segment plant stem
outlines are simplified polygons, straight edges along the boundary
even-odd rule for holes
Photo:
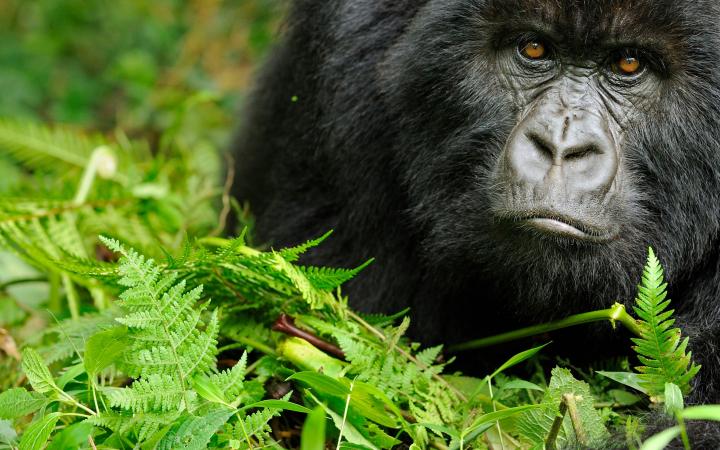
[[[533,326],[513,331],[452,346],[448,348],[448,352],[453,353],[483,348],[509,342],[520,339],[566,328],[589,323],[606,321],[610,321],[614,327],[616,322],[619,322],[634,335],[640,336],[640,330],[636,320],[628,314],[623,304],[616,303],[612,308],[574,315],[557,321]]]
[[[272,348],[265,344],[247,337],[238,337],[236,341],[246,345],[254,348],[259,351],[267,355],[274,356],[278,353]]]
[[[73,320],[77,320],[79,317],[79,300],[77,292],[73,283],[69,276],[66,274],[61,274],[61,278],[64,286],[69,308],[70,313]]]
[[[103,178],[110,178],[114,176],[116,169],[116,162],[111,150],[105,146],[100,146],[94,150],[85,168],[75,197],[72,202],[76,205],[81,205],[86,201],[91,188],[98,174]]]
[[[563,394],[563,401],[567,406],[568,413],[578,442],[583,448],[586,448],[588,444],[587,434],[584,429],[577,407],[576,401],[576,397],[573,393]]]
[[[16,285],[28,283],[45,282],[49,281],[47,277],[30,277],[26,278],[19,278],[8,281],[0,284],[0,291],[4,291],[8,288]]]
[[[547,438],[545,442],[545,448],[549,450],[556,450],[556,441],[564,419],[565,415],[567,411],[567,405],[564,400],[561,400],[559,407],[559,412],[554,421],[552,425],[549,433]]]

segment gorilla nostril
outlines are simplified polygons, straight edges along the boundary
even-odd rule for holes
[[[548,159],[552,161],[555,157],[554,146],[548,141],[541,136],[535,133],[528,133],[527,137],[534,146],[536,150]]]
[[[602,153],[595,145],[586,146],[571,148],[565,150],[563,158],[568,161],[578,160],[583,159],[589,157],[593,155],[598,155]]]

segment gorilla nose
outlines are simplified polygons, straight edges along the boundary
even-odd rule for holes
[[[562,187],[577,194],[598,193],[606,193],[612,184],[618,168],[618,160],[614,142],[602,120],[596,116],[585,117],[576,114],[574,118],[567,116],[553,120],[546,117],[527,117],[515,130],[511,136],[506,149],[506,158],[508,174],[513,182],[528,183],[534,187],[542,187],[549,190]]]

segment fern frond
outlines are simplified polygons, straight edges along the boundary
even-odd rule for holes
[[[138,378],[130,388],[110,391],[108,395],[113,406],[139,411],[191,409],[191,395],[189,381],[193,376],[210,374],[215,369],[219,323],[217,311],[210,313],[207,325],[203,323],[202,316],[207,304],[201,305],[197,304],[202,295],[202,285],[187,291],[185,280],[179,281],[177,273],[164,271],[152,260],[131,249],[127,249],[114,239],[100,238],[107,247],[123,255],[118,270],[120,277],[119,284],[127,288],[120,296],[120,304],[128,313],[116,320],[129,328],[130,350],[123,353],[119,367],[130,376]]]
[[[173,423],[180,417],[181,413],[177,411],[166,411],[154,413],[150,412],[108,411],[95,416],[88,417],[86,421],[96,426],[108,429],[122,435],[129,435],[133,433],[136,435],[139,442],[144,441],[163,427]]]
[[[332,268],[307,266],[301,266],[300,269],[315,288],[321,290],[332,291],[353,278],[364,269],[372,263],[375,259],[371,259],[363,264],[353,269]]]
[[[157,411],[175,411],[182,402],[186,393],[178,379],[168,375],[151,375],[133,382],[131,387],[123,388],[115,388],[109,389],[105,392],[110,402],[111,406],[118,407],[136,412]]]
[[[217,387],[223,394],[227,402],[233,402],[238,395],[243,391],[243,384],[245,377],[247,365],[247,352],[244,352],[237,364],[231,368],[210,376],[210,382]]]
[[[294,247],[284,249],[279,251],[282,258],[288,262],[293,262],[297,261],[300,257],[310,249],[316,247],[326,240],[333,232],[333,230],[330,230],[319,238],[313,239]]]
[[[663,267],[650,247],[646,265],[644,269],[634,309],[639,318],[641,337],[633,339],[635,350],[642,365],[636,368],[640,374],[641,383],[651,396],[661,396],[664,392],[666,383],[673,383],[679,386],[686,395],[691,389],[690,382],[701,368],[691,360],[691,354],[686,352],[689,339],[682,340],[680,328],[673,328],[675,321],[672,317],[674,310],[668,309],[671,300],[667,299],[667,285],[664,281]]]
[[[40,125],[7,119],[0,119],[0,150],[30,168],[39,168],[53,172],[67,170],[67,166],[76,167],[84,167],[88,162],[93,149],[105,143],[98,138],[89,138],[79,133],[57,127],[53,129]]]

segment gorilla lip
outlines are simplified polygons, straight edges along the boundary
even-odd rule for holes
[[[526,217],[520,219],[524,226],[537,230],[545,234],[550,234],[563,236],[583,241],[600,243],[610,240],[612,236],[609,233],[594,229],[575,220],[554,215],[534,215]]]

